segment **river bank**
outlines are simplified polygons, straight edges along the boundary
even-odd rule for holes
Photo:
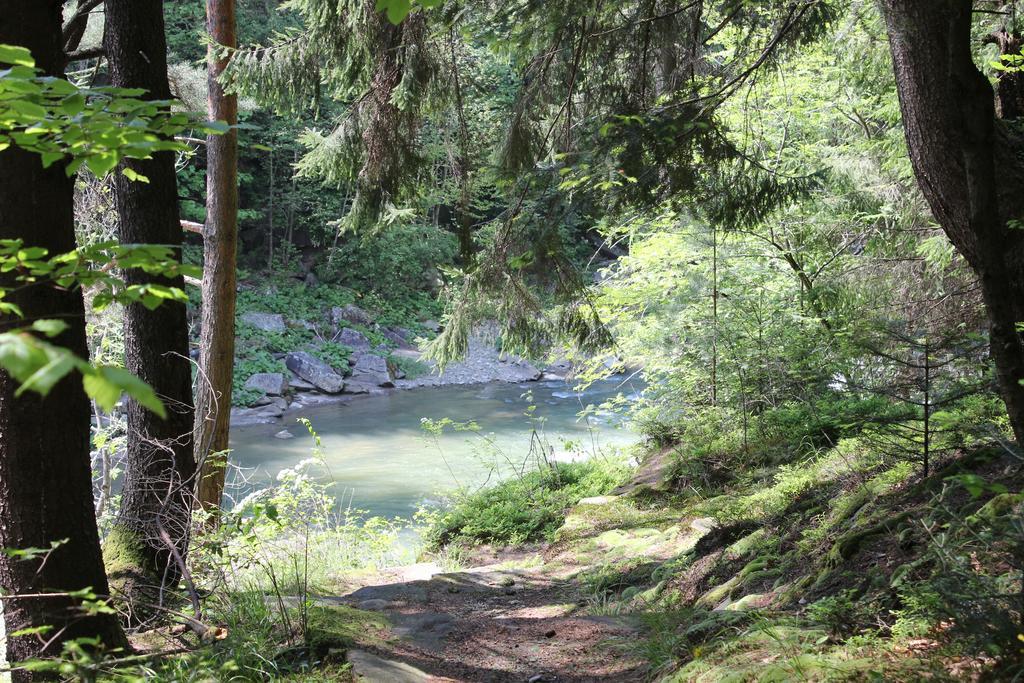
[[[439,369],[435,362],[424,359],[407,330],[387,328],[380,330],[395,348],[385,344],[373,346],[368,334],[352,327],[342,327],[333,335],[351,351],[345,368],[318,358],[314,348],[279,354],[288,370],[254,373],[246,379],[245,388],[259,393],[252,406],[233,406],[231,420],[233,426],[247,426],[278,423],[312,406],[348,403],[360,397],[428,387],[480,385],[493,382],[516,383],[564,379],[572,373],[572,363],[562,360],[539,367],[526,359],[500,351],[496,346],[494,331],[483,327],[470,337],[466,357]],[[371,315],[353,305],[332,313],[332,319],[365,327],[373,324]],[[269,314],[251,314],[242,321],[271,333],[285,323],[283,317]]]

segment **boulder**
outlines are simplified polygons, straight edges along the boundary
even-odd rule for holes
[[[241,321],[245,324],[260,330],[268,332],[284,332],[286,329],[284,318],[281,314],[251,312],[241,315]]]
[[[296,375],[310,383],[323,392],[331,394],[340,393],[344,388],[344,379],[327,364],[315,358],[306,352],[294,352],[287,354],[285,359],[286,365]]]
[[[368,312],[353,304],[350,304],[343,307],[335,307],[331,309],[331,324],[336,328],[340,327],[342,322],[360,325],[372,325],[375,319]]]
[[[371,392],[372,386],[368,384],[359,382],[347,381],[346,380],[344,388],[344,393],[349,394],[367,394]]]
[[[350,360],[352,367],[350,381],[357,384],[363,384],[371,386],[394,387],[388,368],[386,360],[379,356],[368,353],[356,353]]]
[[[281,396],[285,394],[289,386],[288,381],[282,373],[256,373],[247,380],[244,386],[246,389],[257,390],[268,396]]]
[[[316,389],[316,386],[309,382],[293,374],[289,382],[289,387],[297,391],[312,391]]]
[[[411,350],[416,348],[412,343],[413,335],[409,329],[398,327],[385,328],[382,332],[384,337],[398,348]]]
[[[343,328],[340,333],[337,340],[342,344],[356,351],[368,351],[371,347],[369,340],[361,333],[353,329],[347,328]]]

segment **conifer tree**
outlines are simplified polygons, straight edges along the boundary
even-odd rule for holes
[[[154,389],[167,407],[167,419],[162,419],[133,400],[127,402],[128,433],[126,471],[117,526],[105,545],[108,556],[117,560],[117,570],[112,577],[122,590],[154,602],[161,593],[154,588],[179,576],[187,552],[196,466],[192,447],[193,415],[191,365],[189,355],[187,318],[184,303],[168,301],[153,309],[139,303],[126,306],[124,316],[125,366]],[[170,101],[162,5],[159,0],[106,0],[104,45],[114,86],[142,89],[150,99]],[[124,172],[117,175],[115,190],[120,242],[127,244],[158,244],[179,248],[182,243],[174,154],[160,151],[148,160],[124,160],[120,166],[146,181],[131,180]],[[123,273],[126,283],[184,288],[183,278],[168,279],[133,270]]]
[[[90,463],[90,406],[79,377],[67,376],[42,397],[32,392],[18,395],[19,382],[5,372],[0,374],[0,550],[0,586],[3,620],[7,633],[25,632],[6,641],[9,662],[59,654],[64,641],[82,637],[97,637],[109,648],[126,644],[116,618],[107,613],[88,615],[78,610],[79,601],[61,592],[89,589],[102,596],[108,593],[92,502]],[[74,250],[73,183],[62,162],[44,169],[38,155],[13,145],[0,152],[0,239],[22,239],[27,246],[46,248],[54,255]],[[19,0],[6,3],[0,18],[0,44],[27,46],[41,69],[49,75],[62,75],[64,62],[60,1]],[[68,328],[54,341],[83,357],[87,356],[82,290],[36,285],[17,288],[6,300],[20,307],[25,319],[60,319]],[[2,317],[5,329],[20,324],[8,315]],[[4,287],[15,285],[13,272],[3,275]],[[18,552],[34,548],[43,551],[19,557]],[[16,681],[28,678],[24,672],[16,672]],[[43,629],[44,639],[33,634],[33,629]]]

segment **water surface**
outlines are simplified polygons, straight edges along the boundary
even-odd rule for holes
[[[424,388],[359,398],[349,403],[314,407],[301,411],[322,438],[323,451],[337,497],[372,515],[409,519],[420,505],[458,487],[475,487],[511,474],[513,464],[519,468],[530,452],[531,430],[539,426],[557,459],[585,457],[635,442],[637,437],[619,415],[602,411],[581,419],[578,415],[587,405],[598,405],[620,393],[627,396],[641,387],[614,378],[597,383],[579,394],[564,382],[496,383],[472,386]],[[231,433],[232,463],[241,467],[253,486],[265,481],[311,455],[313,442],[303,426],[288,417],[284,423],[237,428]],[[436,440],[424,432],[421,418],[477,423],[479,432],[458,432],[448,427]],[[285,428],[297,438],[283,440],[273,436]],[[576,443],[567,450],[565,440]],[[527,416],[530,405],[536,409]]]

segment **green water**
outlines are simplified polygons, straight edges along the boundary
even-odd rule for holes
[[[613,378],[594,385],[579,395],[563,382],[535,382],[516,385],[497,383],[467,387],[424,388],[360,398],[349,403],[307,408],[301,415],[309,419],[320,436],[335,495],[346,504],[379,516],[409,518],[421,504],[438,499],[444,492],[459,487],[476,487],[511,474],[511,462],[520,467],[530,452],[532,426],[540,425],[557,459],[589,457],[596,451],[605,453],[638,440],[621,417],[605,411],[582,419],[577,414],[589,404],[598,405],[619,393],[628,396],[642,387]],[[242,469],[232,477],[247,480],[233,491],[237,497],[312,454],[312,441],[304,427],[288,417],[284,423],[237,428],[231,433],[232,463]],[[421,418],[474,422],[481,428],[477,434],[447,430],[434,441],[422,429]],[[285,441],[273,436],[285,428],[297,437]],[[536,407],[531,419],[525,414],[531,405]],[[564,440],[574,441],[577,447],[567,449]]]

